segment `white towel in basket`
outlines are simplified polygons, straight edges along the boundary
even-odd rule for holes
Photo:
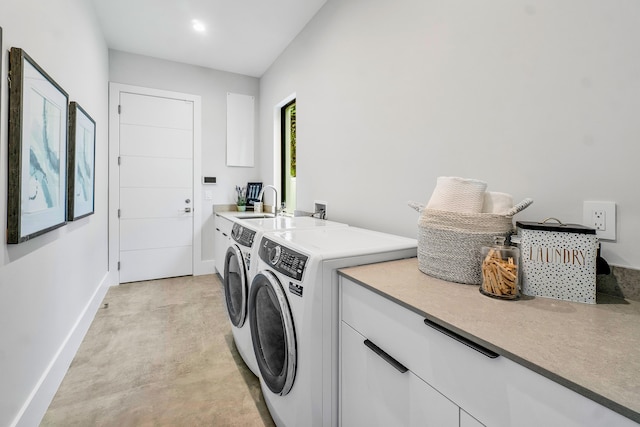
[[[487,191],[484,195],[484,200],[482,212],[485,213],[505,214],[514,207],[513,201],[513,197],[509,194],[500,192],[491,192]]]
[[[481,213],[483,208],[485,191],[487,186],[486,182],[474,179],[469,179],[457,177],[444,177],[442,176],[437,178],[437,183],[433,193],[427,205],[427,209],[433,209],[452,212],[477,213]]]

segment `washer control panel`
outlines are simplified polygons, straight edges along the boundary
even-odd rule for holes
[[[235,241],[241,245],[251,248],[253,244],[256,233],[256,231],[246,228],[239,224],[235,223],[234,222],[232,230],[231,235],[234,241]]]
[[[287,276],[299,281],[301,280],[308,260],[308,256],[281,245],[263,236],[260,244],[259,251],[260,258],[275,270]]]

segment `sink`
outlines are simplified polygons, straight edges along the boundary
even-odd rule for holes
[[[248,214],[243,214],[235,215],[236,218],[241,219],[256,219],[273,218],[275,214],[263,213],[246,213]]]

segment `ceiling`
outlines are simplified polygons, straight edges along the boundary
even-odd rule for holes
[[[260,77],[324,4],[327,0],[92,0],[109,48],[122,51],[252,76]],[[192,20],[199,20],[207,29],[199,34],[193,28]]]

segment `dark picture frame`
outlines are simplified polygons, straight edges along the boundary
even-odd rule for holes
[[[7,223],[7,243],[22,243],[66,224],[67,202],[67,168],[68,110],[69,96],[23,49],[13,47],[9,54],[9,82],[8,174]]]
[[[262,189],[263,183],[261,182],[249,182],[247,185],[247,205],[252,206],[255,204],[253,203],[260,201],[258,197],[259,194]]]
[[[4,55],[3,43],[2,32],[2,27],[0,27],[0,75],[2,75],[2,67]],[[2,102],[0,102],[0,119],[2,116]],[[0,101],[2,98],[2,93],[1,84],[0,87]],[[2,120],[0,120],[0,132],[2,131],[2,127],[1,124]]]
[[[95,196],[95,151],[96,123],[88,113],[76,102],[70,102],[69,107],[69,130],[67,164],[67,193],[68,197],[67,206],[67,220],[72,221],[94,214]]]

